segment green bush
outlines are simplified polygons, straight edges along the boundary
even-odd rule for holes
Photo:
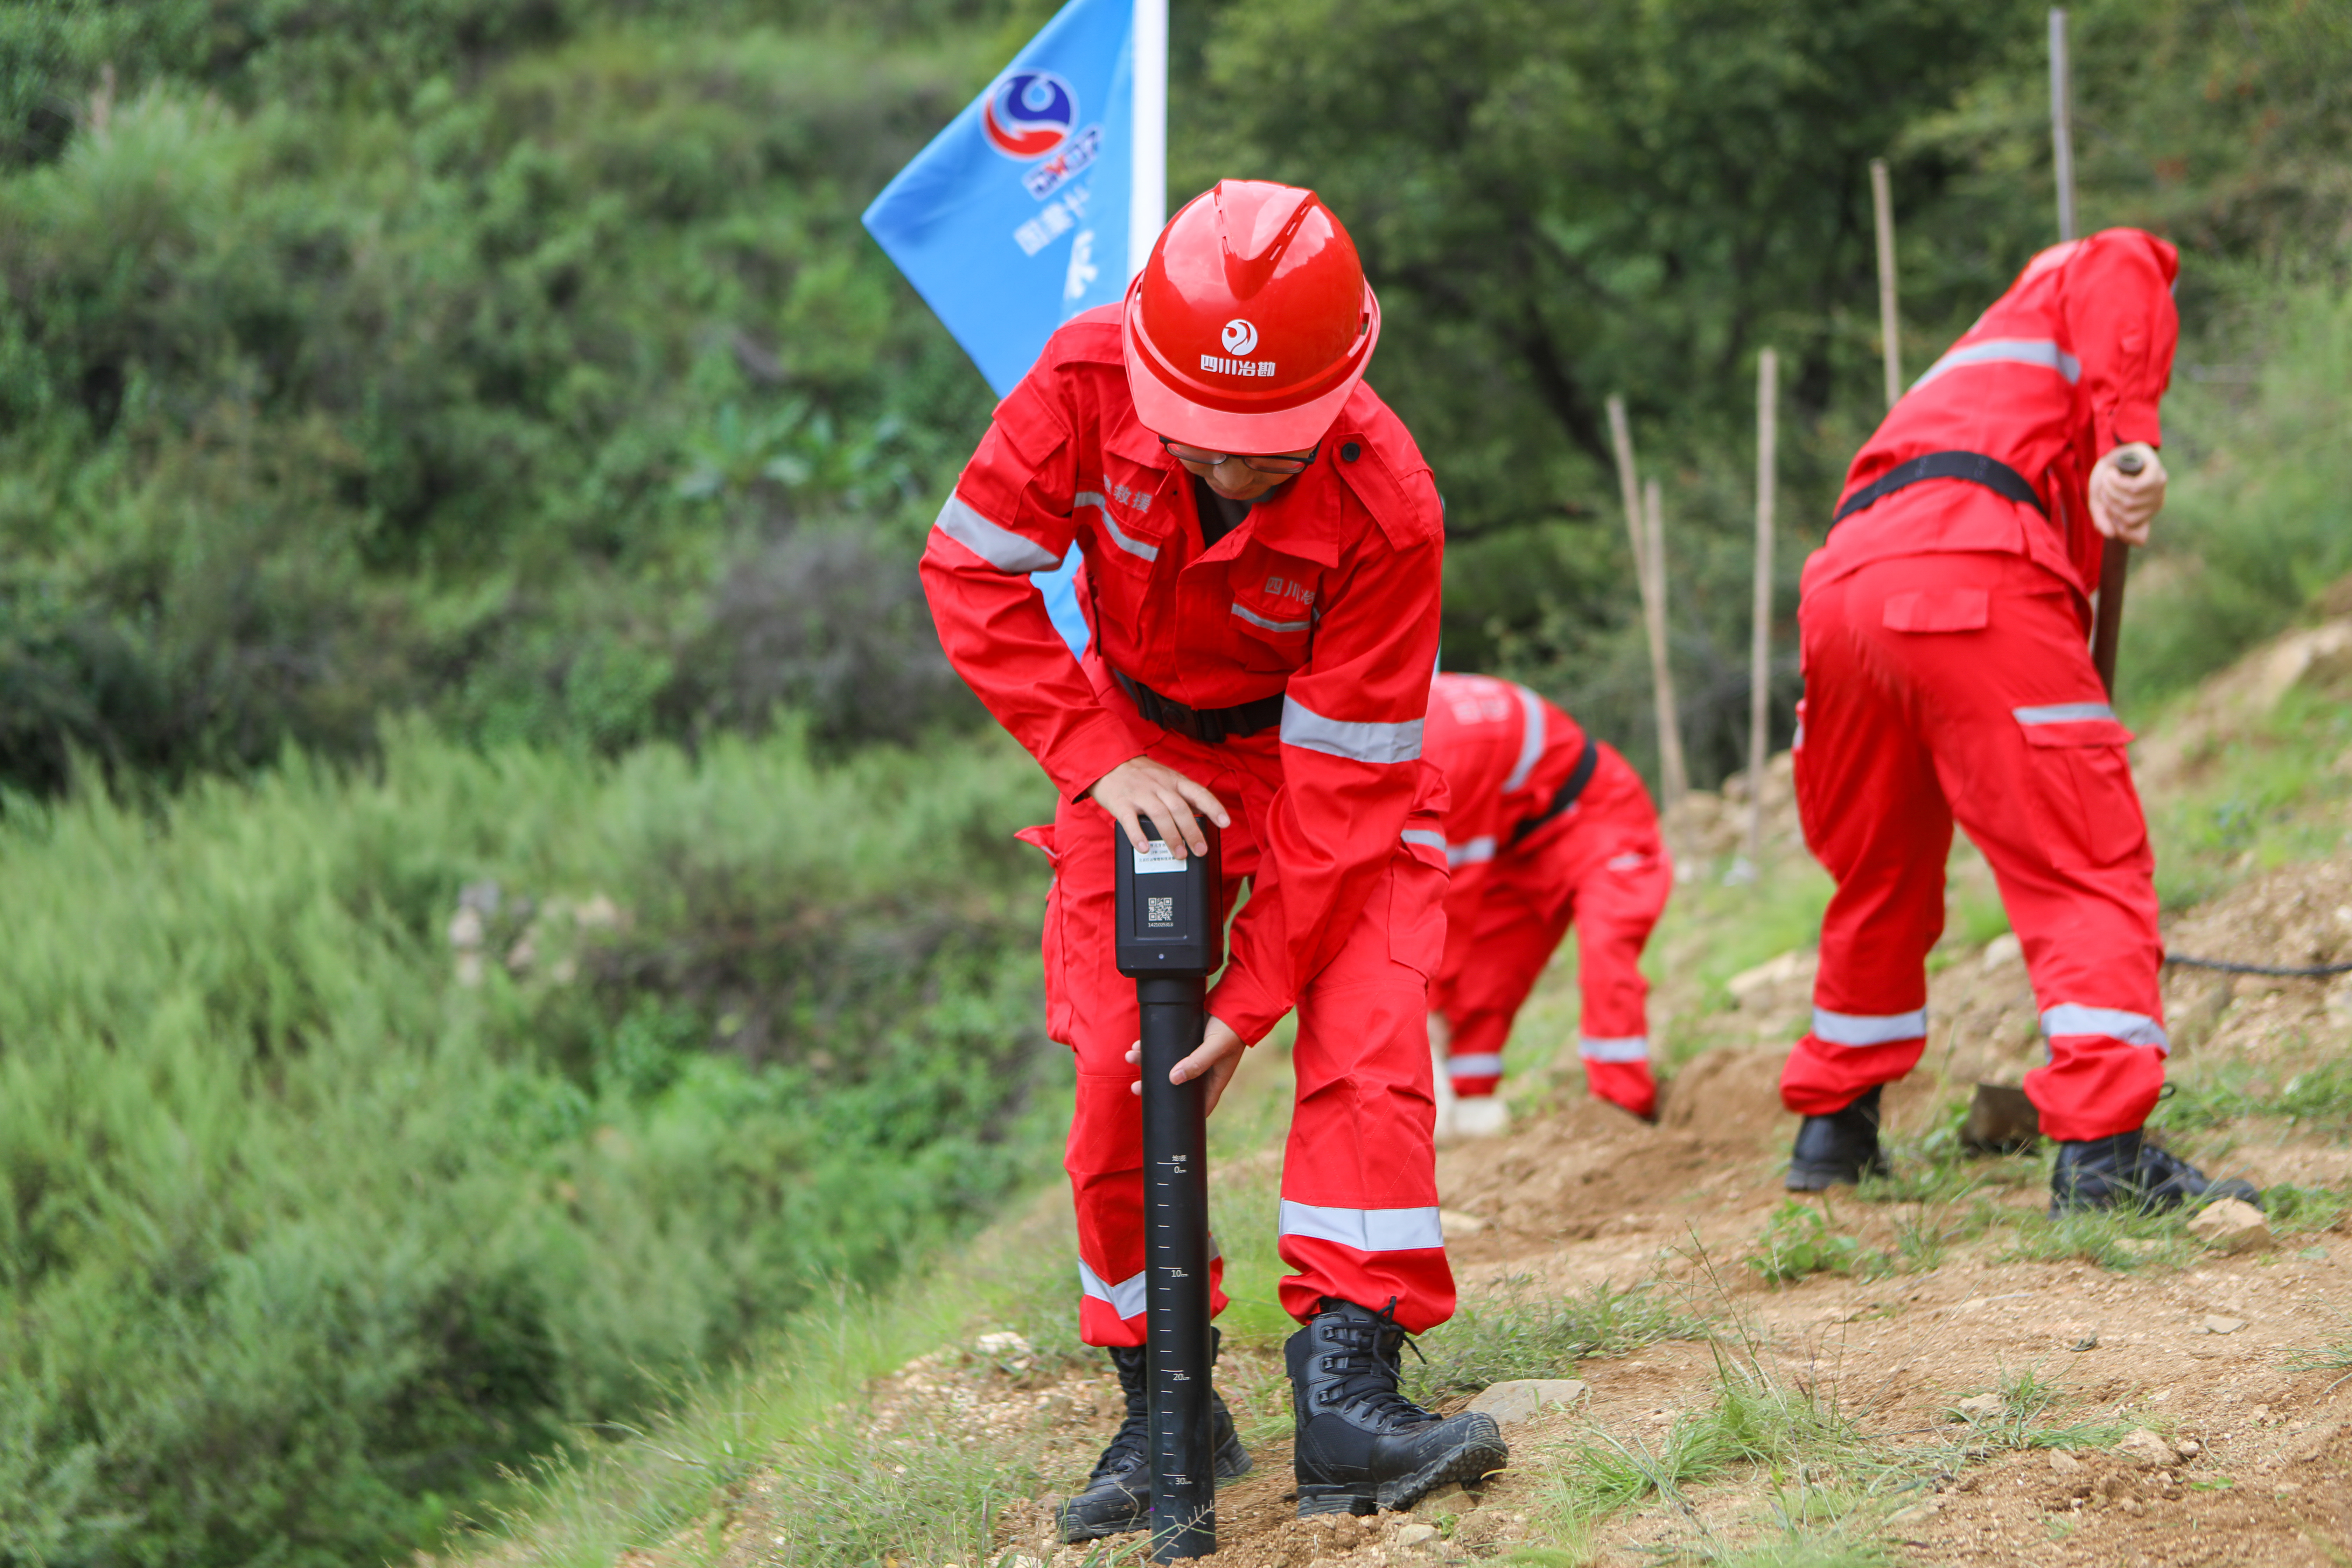
[[[985,388],[856,226],[856,210],[961,98],[961,58],[934,45],[883,50],[877,37],[621,30],[603,5],[409,5],[351,44],[361,64],[409,49],[411,32],[479,23],[481,74],[462,87],[420,46],[398,103],[329,106],[258,91],[239,110],[157,58],[141,85],[76,87],[79,131],[46,158],[0,174],[0,784],[54,790],[79,754],[144,773],[261,764],[287,740],[330,755],[364,752],[377,710],[425,705],[455,734],[616,752],[642,740],[763,726],[780,703],[803,710],[826,743],[912,738],[935,722],[977,712],[947,668],[914,586],[914,543],[986,416]],[[245,21],[324,71],[342,69],[291,38],[299,19],[257,5]],[[155,46],[218,8],[164,5],[135,37]],[[278,80],[257,58],[228,87]]]
[[[11,808],[0,856],[0,1561],[58,1563],[265,1561],[326,1564],[391,1556],[430,1538],[508,1465],[571,1443],[582,1424],[628,1419],[678,1377],[721,1363],[830,1283],[877,1284],[991,1208],[1048,1147],[1055,1059],[1036,1029],[1035,868],[1006,835],[1044,808],[1033,766],[1003,743],[813,763],[798,734],[714,744],[697,761],[658,747],[611,764],[511,747],[483,753],[408,729],[364,780],[295,757],[247,785],[202,783],[152,815],[98,797]]]

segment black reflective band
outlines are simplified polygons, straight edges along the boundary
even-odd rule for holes
[[[1541,812],[1522,821],[1513,828],[1507,842],[1507,847],[1517,845],[1541,826],[1563,814],[1572,806],[1591,782],[1598,765],[1598,744],[1588,735],[1582,752],[1571,773]]]
[[[1832,526],[1899,489],[1931,479],[1954,479],[1978,484],[2021,504],[2030,505],[2047,518],[2048,512],[2037,492],[2022,475],[1996,458],[1981,454],[1964,451],[1940,451],[1902,463],[1846,500],[1835,511]]]
[[[1280,693],[1225,708],[1195,709],[1164,697],[1125,674],[1113,669],[1114,678],[1135,702],[1144,720],[1170,731],[1210,745],[1257,733],[1279,724],[1285,699]]]

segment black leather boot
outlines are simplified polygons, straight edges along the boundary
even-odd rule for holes
[[[1412,1403],[1399,1392],[1401,1350],[1406,1335],[1387,1309],[1380,1312],[1327,1297],[1315,1319],[1291,1337],[1285,1348],[1295,1403],[1297,1513],[1302,1517],[1330,1513],[1370,1514],[1381,1509],[1407,1510],[1431,1491],[1449,1482],[1475,1485],[1507,1462],[1507,1450],[1494,1418],[1480,1412],[1442,1417]]]
[[[1842,1110],[1826,1116],[1806,1116],[1798,1132],[1785,1184],[1787,1191],[1817,1193],[1835,1184],[1857,1184],[1864,1174],[1889,1175],[1891,1168],[1879,1144],[1880,1102],[1883,1086],[1874,1086]]]
[[[1149,1529],[1150,1478],[1148,1453],[1147,1352],[1143,1347],[1112,1347],[1108,1351],[1125,1396],[1126,1417],[1099,1458],[1086,1487],[1061,1507],[1058,1519],[1064,1542],[1076,1542]],[[1213,1390],[1212,1408],[1214,1473],[1220,1482],[1246,1473],[1254,1463],[1237,1436],[1227,1407]]]
[[[2145,1140],[2143,1131],[2136,1131],[2093,1141],[2058,1142],[2053,1171],[2051,1216],[2121,1207],[2155,1211],[2201,1205],[2221,1198],[2235,1198],[2262,1209],[2259,1190],[2240,1179],[2210,1180],[2194,1166]]]

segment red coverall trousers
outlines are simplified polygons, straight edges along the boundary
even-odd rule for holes
[[[1943,930],[1945,871],[1955,818],[1989,860],[2030,971],[2049,1058],[2023,1080],[2048,1137],[2073,1142],[2138,1129],[2160,1091],[2167,1045],[2158,985],[2161,955],[2151,853],[2125,751],[2131,735],[2115,720],[2086,650],[2076,595],[2051,572],[2017,553],[1957,552],[1887,557],[1822,584],[1804,597],[1800,616],[1806,689],[1795,756],[1795,788],[1808,845],[1838,882],[1823,922],[1813,1026],[1790,1055],[1781,1082],[1785,1105],[1800,1114],[1827,1114],[1914,1068],[1927,1043],[1925,958]]]
[[[1417,1334],[1451,1316],[1456,1291],[1443,1247],[1433,1161],[1434,1091],[1426,1022],[1428,980],[1443,952],[1444,843],[1433,772],[1390,861],[1339,953],[1300,994],[1294,1056],[1297,1096],[1283,1165],[1278,1250],[1294,1272],[1280,1282],[1282,1307],[1304,1322],[1328,1296],[1379,1310],[1394,1300],[1396,1321]],[[1145,1297],[1141,1125],[1136,1068],[1124,1059],[1139,1031],[1134,981],[1117,973],[1114,945],[1114,822],[1097,805],[1063,800],[1047,847],[1055,865],[1044,942],[1049,1030],[1076,1054],[1076,1100],[1065,1158],[1076,1209],[1081,1272],[1080,1337],[1092,1345],[1143,1344]],[[1146,753],[1212,789],[1233,817],[1220,845],[1229,910],[1244,881],[1267,874],[1256,838],[1278,783],[1279,764],[1240,742],[1213,747],[1164,732]],[[1221,1262],[1213,1263],[1212,1311],[1224,1308]]]
[[[1452,1026],[1447,1068],[1454,1091],[1465,1099],[1493,1094],[1502,1073],[1501,1054],[1517,1012],[1573,922],[1577,931],[1581,1011],[1579,1047],[1591,1093],[1645,1119],[1655,1113],[1656,1093],[1647,1059],[1646,983],[1638,967],[1643,948],[1672,891],[1672,867],[1658,833],[1657,818],[1637,773],[1612,750],[1604,748],[1591,784],[1571,809],[1515,847],[1498,847],[1462,931],[1449,931],[1445,960],[1431,993],[1431,1007]]]

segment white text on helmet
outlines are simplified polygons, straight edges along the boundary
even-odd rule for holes
[[[1274,377],[1276,373],[1276,362],[1227,359],[1205,353],[1200,356],[1200,369],[1214,373],[1246,377]]]

